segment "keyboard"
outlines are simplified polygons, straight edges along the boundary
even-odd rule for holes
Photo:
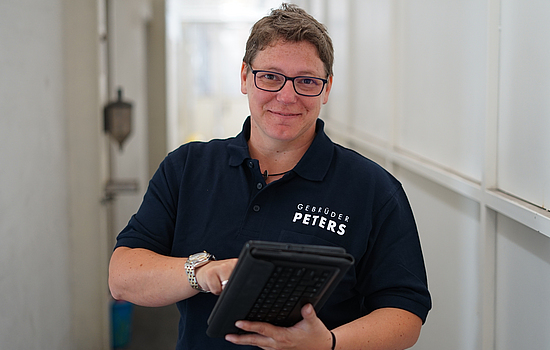
[[[281,266],[276,266],[273,271],[262,291],[256,300],[248,314],[245,320],[267,322],[279,326],[293,326],[287,322],[287,318],[298,305],[298,310],[308,303],[315,303],[325,288],[328,280],[334,275],[334,269],[321,266],[315,266],[311,266],[298,268]]]

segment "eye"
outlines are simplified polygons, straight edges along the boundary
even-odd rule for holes
[[[281,80],[281,78],[279,75],[272,73],[264,72],[263,74],[262,72],[260,76],[259,74],[259,78],[264,80],[277,81]]]
[[[321,82],[321,81],[315,78],[305,77],[298,79],[298,83],[302,85],[313,86],[318,86]]]

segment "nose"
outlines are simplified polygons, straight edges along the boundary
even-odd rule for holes
[[[277,93],[277,101],[287,104],[295,103],[298,95],[297,94],[294,89],[293,82],[289,80],[288,79],[285,83],[285,84],[281,90]]]

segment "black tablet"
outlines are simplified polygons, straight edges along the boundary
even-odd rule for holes
[[[211,337],[223,337],[227,334],[244,332],[235,327],[235,321],[242,320],[266,322],[279,326],[290,327],[301,320],[301,308],[311,302],[317,313],[355,260],[341,247],[295,244],[261,241],[249,241],[242,249],[238,262],[208,319],[207,335]]]

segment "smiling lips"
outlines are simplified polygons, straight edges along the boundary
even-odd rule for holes
[[[292,113],[288,113],[278,112],[270,110],[271,113],[277,115],[277,116],[286,117],[292,117],[302,115],[300,114]]]

